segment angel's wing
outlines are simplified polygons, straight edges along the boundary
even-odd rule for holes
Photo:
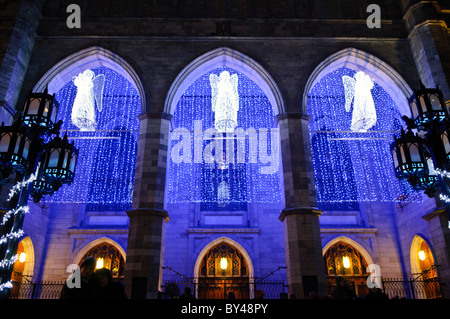
[[[236,103],[237,106],[236,111],[240,110],[239,109],[239,103],[238,86],[238,75],[236,74],[232,74],[231,77],[230,81],[232,85],[233,89],[233,94],[236,100],[237,100]]]
[[[94,97],[96,101],[99,112],[101,112],[103,108],[103,92],[105,80],[105,76],[102,74],[100,74],[92,80],[93,82],[93,87]]]
[[[355,85],[356,81],[354,78],[347,76],[344,75],[342,78],[344,86],[345,96],[345,109],[348,113],[350,110],[352,101],[354,97],[355,91]]]
[[[220,79],[217,75],[213,74],[210,74],[211,96],[212,94],[212,111],[215,112],[215,108],[217,100],[218,94],[218,90],[217,85],[220,80]]]

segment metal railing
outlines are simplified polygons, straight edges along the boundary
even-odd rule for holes
[[[388,278],[382,280],[383,287],[382,288],[384,292],[388,295],[390,299],[438,299],[443,297],[441,289],[441,285],[438,278],[422,279],[423,278],[417,279],[418,278],[406,280],[404,279],[398,279]]]
[[[8,299],[59,299],[61,291],[65,282],[53,281],[34,282],[26,281],[19,282],[13,281],[10,295]]]

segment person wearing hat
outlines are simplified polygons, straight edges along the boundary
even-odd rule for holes
[[[65,284],[61,292],[60,299],[90,299],[94,297],[94,283],[91,279],[92,275],[94,272],[96,264],[96,260],[93,256],[89,256],[83,260],[80,266],[80,270],[79,274],[81,275],[80,287],[69,287],[69,285]]]

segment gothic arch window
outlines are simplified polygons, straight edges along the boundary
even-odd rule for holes
[[[406,183],[397,179],[394,174],[390,145],[393,141],[393,137],[401,128],[401,115],[396,104],[388,93],[380,85],[361,73],[347,67],[343,67],[330,72],[317,81],[308,94],[307,103],[307,113],[312,116],[309,125],[312,157],[316,184],[318,207],[325,211],[353,210],[358,209],[358,203],[378,201],[394,201],[402,195],[412,192],[412,188]],[[371,81],[371,86],[365,87],[359,91],[358,106],[352,88],[362,76],[363,81]],[[361,112],[362,95],[368,104],[373,103],[369,113]]]
[[[96,85],[94,89],[95,104],[93,109],[95,122],[93,128],[79,128],[78,122],[74,120],[75,104],[78,95],[82,92],[73,80],[65,84],[56,94],[56,98],[60,106],[57,120],[62,120],[63,124],[61,128],[62,134],[67,133],[69,141],[74,140],[79,153],[74,182],[70,185],[65,185],[57,192],[50,196],[45,197],[44,201],[50,203],[80,203],[87,204],[86,210],[126,211],[131,208],[132,195],[137,155],[137,146],[139,127],[138,115],[142,112],[141,98],[140,94],[132,83],[124,76],[112,69],[104,66],[99,66],[91,69],[95,78],[104,77],[104,82],[103,86]],[[76,71],[83,74],[86,69],[80,69]],[[98,103],[100,95],[102,103]],[[99,88],[103,87],[102,92]]]
[[[206,72],[197,78],[180,97],[171,122],[171,139],[169,143],[170,155],[168,159],[167,191],[168,204],[186,202],[200,203],[200,210],[225,211],[246,211],[248,203],[281,203],[281,190],[279,168],[278,148],[279,138],[272,137],[279,132],[271,129],[275,126],[275,114],[269,99],[259,85],[243,74],[229,67],[220,67]],[[237,80],[237,92],[232,92],[239,105],[235,110],[234,119],[236,130],[240,129],[244,132],[254,129],[259,135],[247,136],[240,139],[236,133],[222,132],[216,133],[208,140],[205,131],[217,128],[217,121],[219,110],[213,112],[214,100],[213,84],[211,78],[219,77],[225,72]],[[272,155],[268,161],[262,160],[262,152],[261,141],[265,135],[266,156]],[[238,157],[238,146],[241,141],[244,149],[242,157]],[[263,171],[270,166],[275,167],[269,174]],[[189,141],[180,151],[179,147],[185,139]],[[181,160],[175,161],[174,156],[187,156]],[[185,136],[180,136],[180,128],[186,132]],[[253,144],[260,147],[253,148]]]
[[[433,253],[426,241],[420,236],[415,236],[411,248],[411,252],[412,272],[414,276],[420,275],[424,280],[428,279],[437,278],[437,272],[435,263]]]
[[[367,276],[367,266],[368,266],[366,261],[359,251],[349,244],[342,242],[338,242],[329,248],[323,257],[325,266],[325,271],[326,275],[331,276]]]
[[[236,248],[226,243],[222,243],[217,245],[207,252],[200,265],[200,277],[248,277],[248,267],[244,257],[242,255]]]
[[[95,258],[97,262],[96,267],[97,269],[102,268],[106,268],[110,270],[114,278],[123,278],[124,274],[125,265],[125,261],[122,255],[118,249],[113,245],[105,242],[97,245],[90,249],[83,257],[80,261],[80,264],[87,257],[91,256]]]

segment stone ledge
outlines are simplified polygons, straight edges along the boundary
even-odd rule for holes
[[[378,228],[370,227],[357,227],[359,228],[347,227],[343,228],[337,227],[332,227],[334,228],[328,227],[321,228],[323,227],[320,228],[321,233],[376,233],[378,230]]]
[[[257,228],[188,228],[187,231],[189,233],[259,233],[261,229]]]
[[[128,227],[112,228],[92,227],[94,228],[69,228],[68,231],[69,234],[93,234],[97,233],[106,234],[104,233],[113,234],[127,234],[128,232]]]
[[[165,222],[169,222],[170,218],[167,212],[168,211],[162,210],[164,209],[150,208],[136,208],[138,209],[133,209],[126,212],[130,219],[133,217],[137,216],[141,216],[146,217],[151,215],[163,218]]]
[[[300,214],[313,214],[318,216],[319,218],[322,213],[322,211],[317,208],[309,207],[299,207],[297,208],[290,208],[284,209],[281,213],[279,217],[279,220],[283,222],[286,217],[286,216]]]
[[[446,209],[444,208],[436,208],[422,216],[422,220],[423,219],[428,222],[429,221],[435,217],[440,216],[438,215],[442,214],[446,212]]]

